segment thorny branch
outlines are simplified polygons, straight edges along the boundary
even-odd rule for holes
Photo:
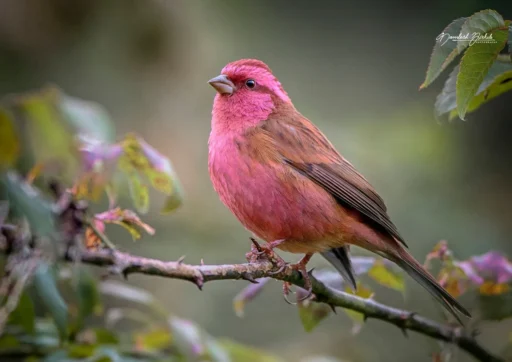
[[[166,261],[136,256],[113,249],[83,250],[77,247],[77,239],[87,224],[85,213],[86,206],[72,201],[68,193],[55,187],[54,191],[58,200],[56,209],[60,216],[60,231],[67,243],[66,251],[62,253],[61,258],[66,261],[80,261],[86,264],[109,268],[110,272],[126,276],[135,273],[190,281],[202,289],[206,282],[221,280],[237,280],[242,279],[253,283],[262,278],[270,278],[291,283],[299,287],[304,287],[304,280],[299,272],[288,266],[281,268],[276,273],[276,267],[271,261],[265,260],[254,263],[223,265],[192,265],[183,263],[183,258],[173,261]],[[409,311],[391,307],[370,299],[366,299],[331,288],[311,275],[313,297],[314,301],[329,304],[332,308],[341,307],[362,313],[366,319],[371,318],[381,320],[399,327],[405,333],[408,329],[441,341],[455,344],[479,361],[494,362],[505,362],[502,358],[494,355],[479,344],[473,333],[462,327],[439,323]],[[25,252],[25,260],[33,260],[41,255],[36,245],[32,241],[29,255]],[[0,253],[11,254],[14,240],[0,243]],[[12,226],[5,224],[0,226],[5,237],[5,228]],[[30,278],[27,276],[24,283]]]
[[[266,277],[289,282],[299,287],[303,287],[303,280],[299,272],[287,266],[281,273],[274,274],[274,265],[270,262],[223,265],[192,265],[177,261],[165,261],[135,256],[115,250],[102,249],[97,251],[82,251],[79,258],[83,263],[109,268],[126,276],[135,273],[169,278],[180,279],[192,282],[202,289],[204,283],[217,280],[255,280]],[[503,361],[498,357],[493,355],[479,344],[469,331],[465,330],[461,327],[442,324],[418,315],[412,312],[388,306],[371,299],[365,299],[330,288],[312,276],[313,291],[316,301],[326,303],[332,306],[345,308],[360,312],[367,318],[378,319],[395,325],[401,329],[414,331],[431,337],[440,340],[455,344],[480,361]],[[67,253],[63,258],[69,261],[74,259]]]

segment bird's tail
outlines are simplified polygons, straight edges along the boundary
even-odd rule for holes
[[[331,263],[342,276],[345,282],[349,284],[353,291],[356,291],[356,280],[354,276],[354,272],[350,258],[348,253],[349,251],[348,246],[342,246],[344,247],[334,248],[329,250],[321,253],[323,257]]]
[[[467,317],[471,317],[470,313],[436,281],[434,277],[416,260],[404,249],[400,247],[396,252],[395,255],[388,255],[388,258],[393,261],[409,274],[411,277],[421,285],[436,299],[462,324],[462,323],[456,311],[458,311]]]

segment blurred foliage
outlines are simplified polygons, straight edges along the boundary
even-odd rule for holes
[[[173,222],[151,214],[141,223],[154,225],[161,236],[155,243],[125,244],[134,250],[167,258],[186,249],[193,259],[206,255],[209,261],[237,260],[246,245],[238,240],[245,236],[218,206],[217,198],[208,192],[204,158],[211,98],[203,83],[226,62],[246,54],[267,60],[274,67],[301,108],[327,131],[334,143],[342,146],[387,195],[399,225],[413,238],[418,252],[425,251],[431,241],[450,235],[450,245],[461,254],[480,253],[483,245],[508,247],[509,208],[507,166],[509,145],[507,128],[502,103],[494,101],[483,115],[480,127],[476,122],[452,135],[451,129],[436,127],[423,108],[409,105],[421,63],[424,45],[444,23],[464,12],[470,13],[487,4],[482,1],[415,5],[373,2],[357,3],[296,1],[291,9],[287,2],[224,0],[209,3],[189,1],[160,2],[114,1],[34,1],[36,12],[26,2],[6,1],[0,13],[1,88],[4,93],[37,87],[49,79],[78,95],[99,100],[117,115],[117,130],[136,130],[164,153],[183,152],[175,161],[192,200]],[[107,112],[97,104],[70,97],[51,87],[28,94],[45,99],[42,105],[8,97],[0,106],[0,198],[11,200],[9,221],[28,219],[34,233],[42,235],[55,233],[45,182],[47,175],[81,174],[83,183],[74,190],[89,199],[100,200],[106,192],[113,205],[131,191],[142,212],[147,206],[146,189],[152,185],[152,175],[147,173],[149,159],[138,140],[131,155],[134,164],[123,174],[109,152],[117,151],[116,146],[133,146],[116,137]],[[60,344],[53,313],[45,309],[33,284],[20,297],[17,309],[9,316],[8,333],[1,336],[3,355],[29,350],[38,358],[53,351],[52,360],[120,360],[144,360],[164,351],[167,360],[180,359],[169,328],[150,293],[128,288],[123,294],[119,285],[103,282],[97,285],[97,277],[87,272],[58,270],[58,287],[68,308],[67,342]],[[197,292],[177,285],[167,289],[168,281],[141,282],[134,278],[133,284],[140,283],[163,299],[166,308],[191,315],[209,330],[270,349],[304,362],[339,361],[328,357],[306,357],[311,352],[347,356],[346,361],[431,359],[416,343],[406,343],[381,324],[365,330],[356,339],[343,333],[343,318],[332,318],[314,326],[315,333],[305,335],[291,323],[296,314],[284,315],[284,303],[275,303],[270,296],[251,308],[242,324],[229,315],[229,299],[236,283],[210,290],[215,299],[195,297]],[[442,260],[439,278],[447,277],[446,287],[480,299],[487,295],[494,304],[480,310],[504,315],[499,306],[506,307],[507,283],[470,283],[453,264]],[[467,113],[510,89],[508,63],[494,61],[468,106]],[[120,218],[109,208],[107,221],[92,219],[97,231],[86,229],[91,247],[102,247],[106,222],[127,225],[135,237],[149,229]],[[227,350],[234,361],[281,361],[263,352],[222,338],[215,341]],[[457,116],[456,67],[453,72],[436,105],[439,115]],[[506,323],[487,323],[481,337],[495,347],[507,336],[512,347],[512,340]],[[60,147],[76,146],[77,138],[80,145],[78,167],[90,152],[100,154],[87,173],[77,168],[76,154],[56,151]],[[363,276],[365,286],[378,297],[392,298],[394,293],[369,285],[370,276]],[[146,300],[159,321],[153,321],[134,299]],[[37,138],[40,127],[56,127],[55,136]],[[115,292],[122,294],[123,308],[108,307]],[[405,19],[414,19],[415,31],[404,35]],[[394,41],[372,41],[372,47],[359,46],[375,35]],[[420,45],[403,55],[403,41]],[[414,308],[423,308],[429,299],[416,297]],[[32,154],[34,145],[47,147],[46,152]],[[391,285],[400,285],[401,274],[391,279]],[[505,15],[511,4],[500,4],[500,11]],[[22,176],[4,170],[15,165]],[[31,125],[26,117],[36,114],[39,119]],[[134,328],[124,328],[127,320],[138,323]],[[136,340],[141,342],[147,352],[138,352]],[[117,190],[110,188],[109,181],[120,182]],[[65,292],[68,282],[73,293],[69,299]],[[57,156],[57,162],[36,163]],[[361,6],[368,20],[361,22]],[[142,167],[137,164],[139,157],[146,158]],[[474,287],[493,295],[475,293]],[[503,356],[512,356],[510,347]],[[445,64],[443,55],[436,62]],[[319,96],[312,102],[311,93]],[[508,49],[512,49],[510,33]]]
[[[117,189],[113,170],[116,164],[128,178],[134,207],[141,213],[147,212],[149,197],[146,186],[141,183],[141,176],[145,176],[153,187],[167,196],[163,211],[170,212],[181,204],[181,192],[178,180],[168,159],[136,135],[130,133],[120,143],[112,143],[108,116],[102,108],[92,103],[67,96],[54,88],[46,88],[39,92],[11,97],[3,103],[1,125],[6,138],[0,149],[2,155],[1,192],[9,202],[2,201],[0,226],[6,221],[20,223],[19,230],[27,233],[26,241],[32,240],[32,230],[39,243],[38,235],[50,235],[55,242],[67,243],[72,233],[63,222],[58,199],[55,204],[50,201],[55,194],[51,187],[44,188],[44,180],[51,176],[59,182],[72,183],[71,196],[77,200],[98,201],[103,196],[108,198],[109,210],[92,215],[85,230],[83,244],[88,249],[115,247],[104,233],[106,224],[117,224],[128,230],[134,239],[141,238],[140,229],[152,235],[155,230],[140,219],[136,212],[117,206]],[[193,322],[170,315],[162,304],[148,292],[125,283],[98,280],[86,266],[74,263],[71,267],[58,263],[50,263],[43,258],[37,261],[31,283],[20,291],[8,290],[0,308],[0,312],[10,315],[7,324],[0,324],[0,358],[21,354],[30,360],[53,361],[205,361],[219,362],[240,361],[281,361],[278,358],[232,341],[215,339]],[[137,304],[137,308],[105,308],[103,301],[105,296]],[[3,280],[32,276],[22,270],[23,275],[11,275],[16,269],[10,270],[7,261]],[[139,326],[127,330],[116,327],[127,320]],[[23,250],[11,250],[8,259],[24,254]],[[63,298],[64,289],[71,289],[73,297],[69,300]],[[251,292],[239,299],[242,303],[246,300]],[[44,130],[41,137],[36,137],[37,132]],[[24,118],[19,118],[20,108]],[[243,304],[237,308],[243,311]]]
[[[464,120],[466,113],[474,111],[486,102],[511,89],[512,85],[512,48],[508,45],[508,54],[499,55],[509,42],[512,33],[511,20],[505,20],[496,10],[483,10],[467,18],[460,18],[455,20],[447,26],[437,38],[431,57],[425,80],[419,88],[423,89],[430,85],[459,54],[463,54],[460,64],[455,67],[445,84],[442,93],[438,96],[435,107],[437,117],[449,112],[449,120],[457,116]]]

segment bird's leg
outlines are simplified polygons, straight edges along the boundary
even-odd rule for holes
[[[301,298],[298,302],[302,301],[310,297],[312,293],[312,284],[307,269],[307,264],[313,256],[313,253],[309,253],[304,255],[304,256],[298,263],[290,265],[291,268],[300,272],[301,275],[304,280],[304,288],[307,292],[306,296]],[[285,298],[288,303],[292,304],[287,298],[290,292],[291,283],[287,282],[284,282],[283,287],[283,291]]]
[[[274,241],[261,245],[251,236],[252,247],[251,245],[251,251],[246,254],[246,257],[249,262],[256,262],[263,256],[274,264],[278,269],[277,271],[273,272],[274,275],[283,271],[287,264],[282,258],[272,250],[286,240],[284,239]]]

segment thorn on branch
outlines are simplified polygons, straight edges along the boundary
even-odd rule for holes
[[[242,279],[246,280],[253,284],[259,284],[259,282],[248,273],[246,272],[245,272],[241,274],[242,278]]]
[[[337,312],[335,308],[335,305],[330,303],[327,303],[328,305],[331,309],[334,314],[337,314]]]
[[[202,273],[199,270],[199,275],[195,277],[195,279],[193,281],[194,283],[198,288],[201,292],[203,289],[204,281],[204,277]]]
[[[406,328],[404,327],[399,327],[402,333],[405,338],[409,338],[409,336]]]
[[[401,321],[397,325],[403,333],[404,337],[408,338],[409,337],[407,331],[409,323],[417,314],[416,312],[405,312],[405,313],[401,315]]]
[[[177,261],[176,260],[177,264],[182,264],[186,257],[186,255],[181,255],[183,256],[179,257]]]

